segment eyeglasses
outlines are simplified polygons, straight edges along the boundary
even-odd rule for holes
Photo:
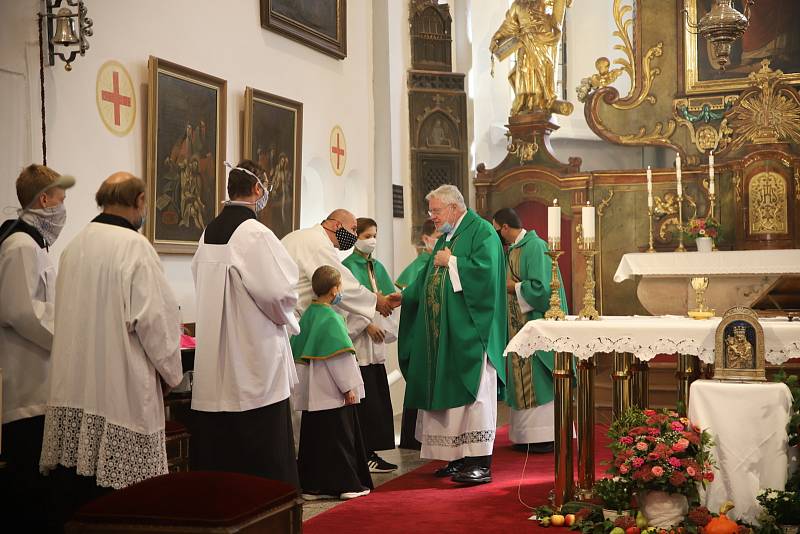
[[[451,204],[441,208],[432,209],[427,212],[429,217],[432,217],[440,215],[444,210],[449,208],[453,205]]]

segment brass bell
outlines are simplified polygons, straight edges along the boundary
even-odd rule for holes
[[[75,32],[75,25],[74,16],[69,8],[63,7],[58,12],[56,16],[57,20],[56,27],[51,43],[55,45],[69,46],[78,43],[79,39]]]

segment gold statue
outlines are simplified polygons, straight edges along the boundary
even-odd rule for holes
[[[727,368],[736,369],[754,369],[753,350],[752,346],[745,336],[745,326],[734,326],[733,330],[734,335],[727,335],[725,342],[726,346],[725,353],[727,361]]]
[[[571,5],[572,0],[515,0],[506,14],[505,20],[492,38],[490,52],[501,60],[516,52],[516,63],[508,79],[515,92],[515,98],[512,106],[511,115],[534,112],[550,112],[568,116],[573,110],[572,104],[557,99],[556,92],[555,69],[566,9]]]

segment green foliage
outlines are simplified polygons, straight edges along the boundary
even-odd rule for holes
[[[779,525],[783,524],[788,525],[796,525],[800,524],[800,493],[792,491],[782,491],[769,489],[761,489],[756,498],[759,503],[762,507],[763,513],[759,520],[764,524],[773,523]]]
[[[592,494],[602,500],[604,508],[620,512],[631,508],[631,500],[632,496],[631,485],[627,480],[623,480],[618,477],[613,478],[606,478],[598,480],[592,488]]]
[[[800,436],[797,431],[800,430],[800,380],[797,375],[789,375],[784,368],[780,368],[773,378],[774,382],[781,382],[787,385],[792,395],[793,400],[790,420],[787,425],[788,443],[789,446],[797,446],[800,442]],[[793,491],[800,491],[800,471],[796,470],[791,475],[786,485],[786,490]]]

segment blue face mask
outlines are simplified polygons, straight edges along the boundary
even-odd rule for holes
[[[342,301],[342,293],[340,292],[335,296],[331,302],[331,305],[335,305],[333,306],[340,304]]]
[[[437,230],[443,234],[450,234],[453,230],[453,225],[449,222],[444,222]]]

